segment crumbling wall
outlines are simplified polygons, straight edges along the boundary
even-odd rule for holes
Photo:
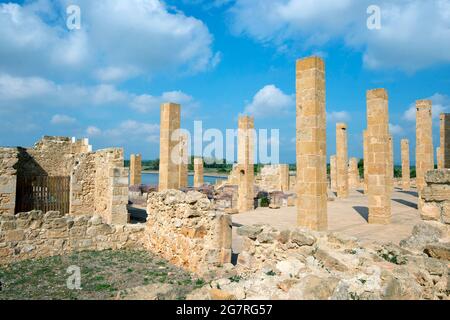
[[[55,211],[44,213],[40,211],[32,211],[25,213],[20,213],[16,215],[0,215],[0,264],[6,264],[20,260],[65,254],[74,251],[131,248],[141,249],[144,225],[113,225],[104,223],[100,216],[89,216],[85,215],[75,217],[61,214]]]
[[[269,192],[278,191],[282,191],[286,192],[289,190],[295,190],[289,188],[289,169],[288,165],[278,164],[280,165],[266,165],[260,169],[261,171],[256,180],[256,185],[262,190]]]
[[[93,213],[96,205],[95,196],[95,177],[96,173],[95,162],[96,153],[88,153],[84,154],[81,154],[77,159],[75,166],[72,171],[70,183],[70,215],[81,215],[91,213]]]
[[[16,184],[17,180],[16,173],[16,167],[18,160],[18,152],[17,148],[0,148],[0,216],[4,214],[14,214],[16,195]]]
[[[423,204],[420,211],[422,219],[436,221],[449,225],[450,223],[450,169],[439,169],[437,170],[430,170],[425,175],[425,179],[426,185],[420,194]]]
[[[208,271],[212,267],[231,262],[231,216],[212,210],[212,206],[206,195],[193,191],[186,193],[176,190],[168,190],[149,194],[147,207],[146,242],[147,249],[163,257],[176,265],[200,274]]]

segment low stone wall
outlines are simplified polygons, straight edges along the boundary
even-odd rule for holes
[[[174,264],[199,274],[207,272],[213,267],[231,262],[231,220],[230,216],[219,211],[214,211],[211,203],[205,194],[194,191],[184,192],[176,190],[168,190],[149,194],[147,206],[146,245],[147,249],[161,256]]]
[[[33,211],[14,215],[5,214],[0,216],[0,264],[6,264],[20,260],[65,254],[74,251],[131,248],[142,249],[144,225],[114,225],[103,223],[100,216],[80,216],[74,217],[67,215],[62,215],[58,212],[52,211],[45,213],[41,211]]]
[[[261,168],[261,173],[255,178],[255,183],[260,189],[268,192],[279,191],[287,192],[289,189],[289,166],[286,164],[279,164],[277,165],[266,165]]]
[[[437,170],[432,170],[427,172],[425,176],[426,185],[420,194],[422,203],[421,216],[423,220],[428,220],[437,221],[447,225],[450,224],[450,169],[441,169]]]
[[[18,148],[0,148],[0,216],[4,214],[13,214],[15,209],[16,193],[16,181],[17,183],[16,169],[15,167],[18,161]]]

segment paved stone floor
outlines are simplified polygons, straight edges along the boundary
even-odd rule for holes
[[[338,199],[328,202],[328,219],[329,231],[334,231],[359,238],[364,243],[377,241],[382,242],[392,242],[398,244],[400,240],[407,238],[411,233],[413,226],[421,221],[417,207],[417,192],[413,190],[409,192],[405,192],[400,189],[395,188],[391,198],[392,212],[392,223],[389,225],[369,225],[367,222],[368,211],[367,207],[368,203],[367,197],[362,192],[362,190],[355,190],[350,192],[350,196],[346,199]],[[232,216],[234,226],[254,224],[268,224],[280,229],[293,228],[296,226],[296,207],[284,207],[277,210],[266,208],[259,208],[251,212],[237,214]],[[240,252],[241,242],[240,237],[236,235],[236,228],[233,228],[233,248],[234,252]]]

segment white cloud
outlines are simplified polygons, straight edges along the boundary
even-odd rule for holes
[[[183,106],[183,110],[187,110],[195,108],[197,104],[193,97],[181,91],[170,91],[162,93],[160,96],[154,96],[146,94],[135,96],[131,102],[130,106],[137,111],[142,113],[146,113],[154,111],[159,109],[160,105],[165,102],[171,102],[180,104]]]
[[[91,137],[100,135],[101,133],[101,129],[98,128],[94,126],[89,126],[86,130],[86,134]]]
[[[212,51],[213,38],[205,24],[199,20],[167,7],[161,0],[106,0],[100,1],[80,0],[75,3],[81,7],[81,30],[69,31],[65,25],[65,7],[72,3],[66,0],[52,1],[48,0],[28,1],[22,5],[10,3],[0,5],[0,68],[5,72],[16,75],[49,77],[61,79],[85,78],[91,71],[93,77],[102,81],[120,81],[140,75],[150,75],[160,72],[185,72],[192,73],[204,71],[216,65],[220,55]]]
[[[63,124],[67,125],[68,124],[72,124],[76,122],[76,119],[72,117],[65,115],[57,114],[52,117],[51,122],[53,124],[59,125]]]
[[[114,145],[122,145],[127,143],[140,142],[145,141],[151,143],[155,143],[159,142],[159,124],[140,122],[133,120],[127,120],[122,122],[116,127],[104,129],[100,129],[94,126],[89,126],[86,130],[86,134],[91,137],[95,137],[104,142],[108,142]]]
[[[327,112],[327,122],[348,122],[351,118],[349,113],[345,111],[337,111],[335,112]]]
[[[392,135],[402,135],[404,133],[404,129],[399,125],[389,123],[389,130]]]
[[[424,99],[432,101],[432,116],[434,120],[438,119],[440,114],[450,111],[450,97],[439,93],[436,93],[430,97]],[[414,101],[404,113],[403,116],[404,119],[412,122],[416,122],[416,106]]]
[[[369,30],[366,25],[369,16],[366,12],[368,6],[374,4],[372,0],[237,0],[230,12],[233,30],[238,34],[246,35],[264,43],[272,43],[284,49],[288,46],[313,51],[332,42],[341,41],[349,47],[363,52],[365,66],[373,69],[386,68],[398,68],[408,72],[413,72],[437,64],[450,62],[450,2],[446,0],[427,1],[417,0],[407,0],[397,1],[381,0],[377,2],[381,9],[381,30]]]
[[[295,103],[293,95],[288,95],[284,93],[278,88],[274,85],[270,84],[265,86],[257,92],[250,103],[246,105],[244,112],[255,116],[256,117],[264,117],[279,116],[287,113],[290,109],[295,110]]]

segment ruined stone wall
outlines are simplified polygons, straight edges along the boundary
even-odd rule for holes
[[[16,215],[0,215],[0,264],[8,264],[16,261],[65,254],[73,251],[96,250],[129,248],[142,249],[144,225],[114,225],[103,223],[100,216],[80,216],[74,217],[67,215],[62,215],[58,212],[52,211],[45,213],[41,211],[32,211],[25,213],[20,213]]]
[[[186,193],[176,190],[167,190],[149,194],[147,208],[148,217],[146,227],[146,248],[168,260],[176,265],[197,273],[207,272],[211,267],[231,262],[231,216],[212,210],[212,206],[206,195],[193,191]]]
[[[123,149],[119,148],[111,148],[97,151],[95,158],[95,186],[94,190],[95,206],[95,213],[100,215],[109,223],[125,223],[129,220],[126,206],[128,203],[128,169],[123,167]]]
[[[95,190],[96,180],[95,181],[96,170],[95,161],[96,153],[87,153],[85,154],[81,154],[77,159],[75,166],[72,170],[70,184],[70,214],[74,215],[93,214],[95,210],[94,209],[96,205],[95,196]]]
[[[289,190],[295,190],[290,188],[289,183],[289,169],[288,165],[282,164],[277,165],[266,165],[262,168],[260,173],[256,181],[256,185],[262,190],[267,192],[280,191],[286,192]]]
[[[436,170],[430,170],[425,175],[425,179],[426,185],[423,189],[422,193],[420,194],[423,205],[420,212],[423,220],[428,220],[437,221],[449,225],[450,223],[450,169],[440,169]]]
[[[15,165],[16,167],[18,160],[18,152],[17,148],[0,148],[0,216],[4,214],[14,214],[16,195],[16,183],[17,181]]]

